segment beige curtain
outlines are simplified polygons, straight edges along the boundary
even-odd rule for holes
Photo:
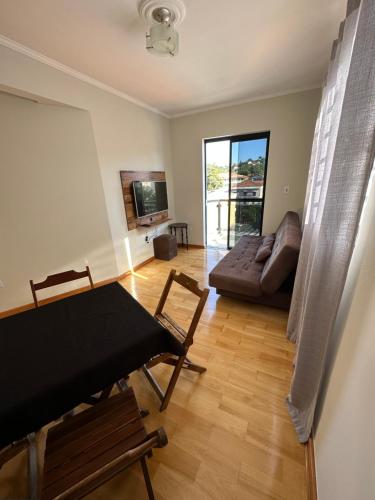
[[[375,0],[349,1],[346,20],[340,25],[339,36],[333,45],[330,65],[323,91],[314,137],[303,223],[303,237],[288,326],[288,338],[298,343],[295,369],[287,404],[300,441],[306,443],[311,432],[316,404],[324,371],[328,342],[333,329],[354,245],[364,199],[374,159],[375,101]]]

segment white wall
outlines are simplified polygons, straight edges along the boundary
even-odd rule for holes
[[[375,378],[375,184],[373,181],[362,218],[359,233],[350,268],[343,299],[336,324],[336,332],[338,340],[342,338],[331,375],[321,415],[315,435],[315,445],[318,500],[373,500],[375,496],[375,431],[374,427],[375,401],[374,382]],[[336,346],[331,346],[334,351]]]
[[[170,131],[169,120],[160,115],[138,106],[120,97],[116,96],[6,47],[0,46],[0,85],[6,86],[72,106],[89,111],[91,117],[111,232],[114,244],[118,275],[129,269],[129,264],[125,250],[124,239],[129,238],[133,264],[142,262],[153,254],[152,245],[147,245],[144,240],[145,229],[138,229],[128,232],[127,228],[119,174],[119,170],[166,170],[170,215],[174,215],[174,194],[171,170]],[[158,231],[164,231],[162,226]]]
[[[171,123],[175,190],[176,194],[175,206],[177,219],[188,222],[191,229],[191,242],[195,244],[204,244],[203,205],[203,191],[202,140],[206,138],[249,133],[263,131],[271,131],[263,232],[268,233],[274,231],[287,210],[293,210],[302,213],[313,135],[320,98],[320,90],[313,90],[199,113],[174,119]],[[289,185],[290,190],[288,195],[283,193],[283,185]]]
[[[106,209],[103,189],[90,117],[87,112],[68,107],[39,104],[21,98],[0,93],[0,278],[6,287],[0,289],[0,311],[33,301],[28,283],[29,279],[41,280],[51,273],[69,269],[83,270],[86,259],[91,267],[94,280],[98,281],[109,276],[116,276],[117,268]]]

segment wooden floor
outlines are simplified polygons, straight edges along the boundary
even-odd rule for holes
[[[305,449],[298,443],[284,404],[291,377],[294,346],[285,339],[287,313],[273,309],[217,296],[212,289],[190,352],[192,360],[207,367],[207,372],[202,375],[183,371],[166,412],[160,413],[158,401],[143,375],[137,371],[130,379],[141,405],[150,410],[150,416],[144,420],[148,431],[163,425],[170,440],[167,447],[156,451],[149,463],[150,473],[156,497],[160,500],[194,500],[291,499],[306,500]],[[169,262],[155,260],[121,282],[149,311],[153,313],[170,268],[183,271],[207,286],[208,273],[225,253],[216,250],[180,249],[178,257]],[[147,499],[140,467],[134,466],[103,486],[88,497],[93,500]],[[25,457],[17,457],[0,471],[0,499],[24,496]],[[170,315],[184,324],[193,308],[195,299],[182,289],[175,288],[168,306]],[[167,380],[171,367],[158,365],[153,371],[163,383]]]

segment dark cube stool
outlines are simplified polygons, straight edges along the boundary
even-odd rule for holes
[[[177,255],[177,240],[175,236],[167,234],[163,234],[153,239],[154,253],[155,258],[163,260],[170,260]]]

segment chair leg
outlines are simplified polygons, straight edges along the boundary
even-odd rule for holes
[[[28,478],[29,498],[32,500],[38,500],[38,491],[39,487],[38,480],[38,465],[37,456],[36,437],[34,432],[28,435],[29,446],[28,447]]]
[[[143,456],[140,460],[144,477],[148,495],[149,500],[154,500],[154,495],[150,478],[146,461],[145,457]]]
[[[146,408],[140,408],[140,414],[142,418],[146,418],[150,413],[148,409]]]
[[[205,373],[203,372],[207,371],[207,368],[201,366],[194,363],[189,359],[186,356],[186,359],[183,368],[193,371],[200,374]]]
[[[196,364],[191,361],[186,357],[184,364],[182,368],[185,369],[201,374],[208,370],[206,368]],[[167,364],[172,366],[176,366],[178,362],[178,359],[172,358],[168,358],[161,361],[162,363]]]
[[[90,405],[95,405],[106,399],[108,399],[110,395],[114,385],[113,383],[111,386],[109,386],[103,390],[102,389],[101,393],[97,396],[94,395],[87,398],[83,402]]]
[[[161,411],[165,410],[167,407],[177,381],[181,370],[185,361],[185,356],[181,356],[178,360],[174,370],[166,391],[161,405],[160,410]]]
[[[129,377],[127,376],[117,381],[116,384],[117,387],[120,392],[124,392],[129,388],[128,383]]]

